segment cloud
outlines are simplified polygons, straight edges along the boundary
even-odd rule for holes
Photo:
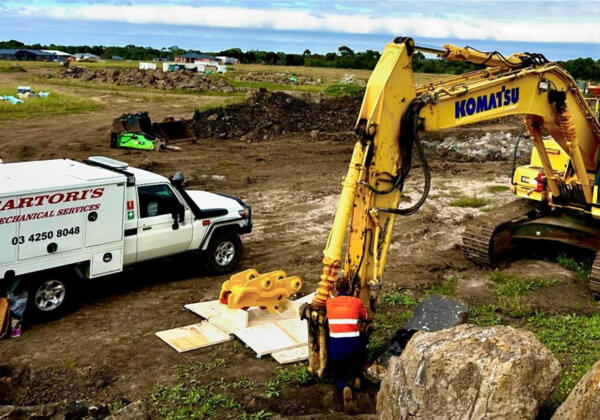
[[[367,16],[363,14],[346,14],[332,10],[301,10],[297,9],[202,6],[179,5],[173,4],[120,4],[83,4],[60,6],[24,6],[14,9],[13,13],[27,17],[39,17],[69,20],[109,21],[136,24],[158,24],[207,27],[337,32],[341,33],[407,35],[415,37],[439,38],[492,39],[508,41],[551,42],[577,42],[600,43],[600,27],[596,19],[573,21],[572,17],[564,15],[552,18],[547,15],[525,14],[519,13],[519,19],[499,19],[439,14],[428,17],[421,10],[421,15],[396,15],[386,14]]]

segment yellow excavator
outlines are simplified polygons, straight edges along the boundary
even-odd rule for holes
[[[498,52],[482,52],[470,47],[461,48],[445,44],[442,49],[416,46],[413,39],[399,37],[387,45],[368,82],[356,126],[357,140],[343,185],[330,234],[324,253],[322,274],[314,300],[301,309],[301,316],[309,322],[309,370],[321,377],[326,369],[328,328],[326,304],[339,277],[350,280],[352,295],[360,298],[368,312],[368,320],[374,319],[377,296],[381,286],[396,217],[414,214],[425,203],[430,187],[430,173],[418,132],[447,129],[510,115],[522,115],[534,147],[530,164],[515,168],[511,190],[519,199],[475,219],[466,227],[463,239],[464,254],[473,263],[491,266],[519,240],[556,241],[595,251],[600,251],[600,210],[598,154],[600,134],[600,124],[570,74],[557,63],[550,62],[541,54],[521,53],[506,57]],[[435,54],[446,60],[468,62],[486,66],[484,69],[416,86],[413,78],[412,59],[416,51]],[[424,192],[416,203],[408,207],[401,207],[403,187],[410,170],[413,151],[419,158],[424,175]],[[600,257],[596,257],[590,279],[592,292],[600,293]]]

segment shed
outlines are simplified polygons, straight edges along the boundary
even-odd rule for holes
[[[196,53],[187,53],[180,56],[175,57],[175,62],[182,63],[194,63],[198,61],[217,61],[219,60],[214,57],[209,55]]]

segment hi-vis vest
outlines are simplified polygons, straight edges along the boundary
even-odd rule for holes
[[[358,322],[360,318],[366,319],[366,311],[360,299],[348,296],[339,296],[327,300],[326,305],[330,336],[334,338],[355,337],[359,337],[359,329]]]

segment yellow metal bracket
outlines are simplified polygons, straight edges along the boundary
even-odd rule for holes
[[[302,287],[302,281],[298,276],[287,277],[287,274],[282,270],[261,274],[256,269],[249,269],[234,275],[227,281],[222,284],[219,301],[231,309],[246,309],[250,307],[257,306],[268,310],[272,313],[279,312],[283,310],[282,304],[292,295],[298,292]]]

